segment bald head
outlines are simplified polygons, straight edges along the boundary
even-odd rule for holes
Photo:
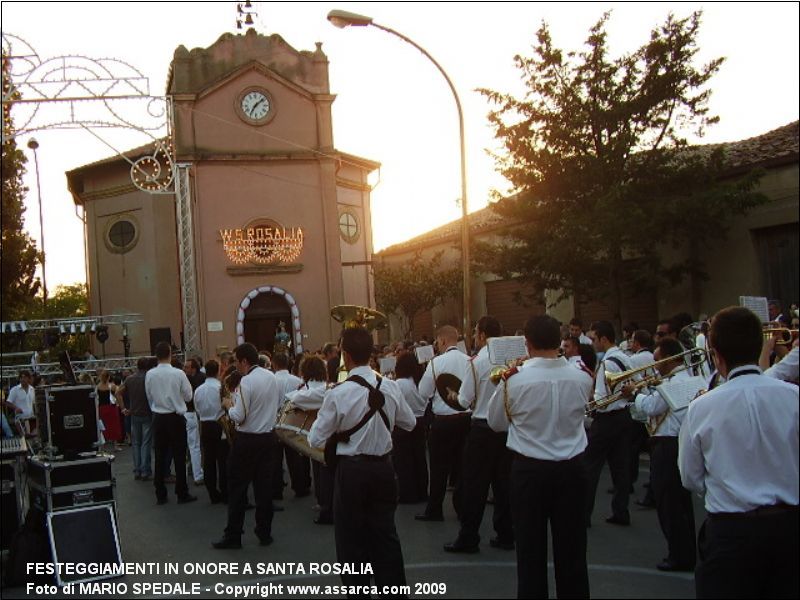
[[[446,325],[441,327],[437,330],[436,337],[445,348],[452,346],[457,344],[459,336],[458,331],[454,326]]]

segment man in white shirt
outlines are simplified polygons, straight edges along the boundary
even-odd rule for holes
[[[650,439],[651,452],[650,473],[651,489],[661,528],[668,545],[668,556],[656,566],[660,571],[694,571],[696,555],[694,513],[691,495],[682,485],[677,463],[678,451],[678,434],[687,409],[673,411],[656,388],[635,396],[635,407],[650,419],[652,433]],[[675,356],[674,360],[661,363],[655,368],[663,378],[670,377],[675,370],[684,366],[684,360],[679,356],[683,351],[682,343],[672,338],[664,338],[658,343],[654,355],[656,362]],[[691,372],[685,368],[671,376],[672,382],[691,378]],[[631,386],[626,386],[627,393]]]
[[[301,498],[310,495],[311,475],[310,459],[290,447],[279,442],[277,457],[278,471],[273,475],[277,483],[283,484],[283,456],[285,455],[292,488],[296,497]],[[295,391],[303,384],[303,380],[288,371],[290,361],[288,355],[283,353],[276,353],[272,358],[272,365],[281,398],[280,403],[282,407],[288,394]]]
[[[746,308],[730,307],[717,313],[712,320],[709,341],[718,371],[728,381],[692,401],[680,431],[679,465],[683,486],[704,496],[707,516],[698,536],[699,563],[695,573],[697,598],[800,598],[798,535],[798,494],[800,465],[798,387],[763,375],[757,364],[762,345],[762,326],[759,318]]]
[[[612,515],[606,519],[607,523],[626,526],[630,525],[629,498],[631,491],[631,471],[630,466],[632,421],[627,402],[623,397],[611,404],[596,411],[588,434],[589,440],[585,455],[588,481],[588,495],[586,505],[586,526],[590,526],[600,474],[604,464],[608,462],[614,488],[612,499]],[[631,369],[628,358],[616,345],[614,328],[609,321],[599,321],[592,324],[589,333],[596,351],[605,353],[603,359],[598,366],[593,399],[600,400],[607,395],[605,372],[617,373]]]
[[[478,552],[480,539],[479,531],[485,509],[490,483],[494,494],[494,512],[493,525],[497,536],[490,539],[490,546],[510,550],[514,548],[514,538],[509,497],[509,475],[511,464],[511,452],[506,448],[507,436],[505,431],[495,432],[487,424],[488,404],[497,386],[489,380],[493,366],[489,360],[488,339],[501,336],[502,329],[498,320],[490,316],[485,316],[478,320],[475,329],[475,347],[480,349],[478,354],[470,361],[458,395],[458,403],[463,409],[472,409],[472,419],[464,451],[461,475],[462,495],[462,505],[459,534],[456,541],[443,545],[446,552],[471,553]]]
[[[11,388],[6,402],[13,407],[16,420],[24,423],[34,419],[35,392],[34,388],[31,384],[31,376],[30,372],[26,370],[19,371],[19,384]]]
[[[442,507],[449,477],[456,485],[452,500],[457,515],[461,509],[461,487],[459,483],[463,449],[470,426],[470,411],[459,411],[452,408],[441,398],[436,387],[436,379],[443,374],[451,374],[463,382],[468,366],[469,357],[457,349],[458,333],[457,328],[450,326],[443,326],[436,332],[436,342],[441,354],[430,361],[419,384],[420,395],[426,400],[432,400],[433,421],[431,425],[428,441],[430,457],[430,487],[428,503],[424,512],[415,516],[415,519],[425,521],[443,521]]]
[[[583,423],[585,406],[591,394],[592,380],[588,374],[570,365],[563,357],[559,357],[560,328],[558,322],[545,314],[529,319],[524,328],[529,358],[522,368],[508,372],[490,400],[487,416],[489,426],[496,431],[508,430],[507,445],[514,455],[510,478],[511,506],[517,550],[517,597],[522,598],[548,598],[547,549],[546,531],[549,523],[551,529],[557,593],[558,598],[589,598],[589,587],[586,557],[587,536],[584,524],[584,508],[587,485],[583,455],[587,442]]]
[[[394,381],[383,378],[379,381],[368,365],[372,350],[372,336],[363,328],[348,328],[343,331],[341,348],[349,379],[328,391],[309,435],[309,445],[322,448],[330,437],[339,432],[350,430],[359,424],[382,394],[382,407],[345,442],[341,440],[336,447],[339,460],[335,474],[334,499],[334,522],[337,558],[338,563],[371,563],[377,587],[405,585],[406,581],[401,547],[394,520],[397,503],[397,485],[390,455],[392,444],[391,431],[396,425],[410,432],[416,425],[416,420]],[[341,574],[342,582],[347,586],[370,585],[370,574]],[[355,376],[362,378],[377,394],[351,379]]]
[[[581,319],[576,317],[571,319],[569,323],[569,333],[570,337],[578,338],[580,344],[592,344],[591,336],[588,336],[584,333]]]
[[[402,393],[406,403],[411,409],[416,419],[417,426],[410,432],[397,428],[393,431],[393,444],[392,459],[398,482],[398,503],[403,504],[414,504],[427,501],[429,480],[426,439],[427,426],[425,416],[427,402],[419,393],[415,379],[419,369],[419,364],[413,352],[402,350],[398,356],[395,367],[396,384]]]
[[[653,338],[649,331],[641,329],[633,332],[630,344],[630,355],[628,359],[631,368],[639,368],[645,366],[652,365],[654,361],[652,349],[653,345]],[[638,481],[640,456],[642,450],[647,446],[649,438],[645,424],[636,417],[631,420],[631,440],[630,444],[631,452],[630,460],[631,478],[631,486]],[[652,488],[648,486],[645,497],[641,500],[636,500],[636,504],[644,508],[656,508],[652,493]],[[652,371],[648,370],[642,373],[642,377]]]
[[[194,399],[195,411],[200,422],[200,442],[203,460],[204,483],[207,490],[212,504],[216,504],[227,500],[228,495],[227,482],[227,461],[229,446],[229,442],[222,438],[222,427],[218,420],[225,413],[221,403],[221,387],[219,363],[213,359],[206,362],[205,367],[206,380],[195,390]]]
[[[189,494],[186,477],[186,467],[187,439],[185,414],[188,402],[192,401],[192,387],[186,375],[181,369],[172,367],[171,362],[172,357],[170,344],[166,342],[159,342],[156,347],[157,366],[146,373],[145,380],[145,390],[153,416],[152,426],[155,463],[154,485],[158,505],[167,504],[167,492],[164,480],[166,463],[165,456],[168,449],[172,451],[176,472],[175,493],[179,504],[195,501],[196,497]]]
[[[227,525],[222,539],[212,544],[215,549],[241,549],[241,538],[243,531],[248,485],[253,484],[256,507],[255,514],[256,526],[254,531],[262,547],[272,543],[271,529],[273,516],[272,495],[272,472],[275,463],[274,455],[277,450],[277,438],[274,431],[278,409],[282,399],[274,374],[258,365],[258,352],[253,344],[245,343],[238,346],[234,351],[237,369],[243,375],[238,388],[232,395],[229,417],[236,423],[236,432],[228,462],[228,514]]]

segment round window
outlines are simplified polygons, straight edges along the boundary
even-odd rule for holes
[[[106,235],[106,244],[109,250],[118,253],[126,253],[134,247],[138,238],[138,230],[136,225],[131,216],[125,216],[117,219],[109,224]]]
[[[339,220],[340,234],[345,241],[352,244],[356,242],[359,236],[359,227],[357,218],[355,214],[349,211],[345,211],[340,214]]]

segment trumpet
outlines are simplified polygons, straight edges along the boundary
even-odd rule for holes
[[[493,368],[490,373],[489,379],[492,384],[496,386],[502,381],[506,380],[515,368],[516,369],[523,364],[526,358],[522,357],[509,362],[509,364],[505,366],[498,366]]]
[[[587,416],[596,411],[610,405],[623,398],[622,388],[631,383],[634,392],[646,387],[658,385],[663,382],[663,377],[657,372],[647,375],[640,379],[636,378],[649,371],[654,371],[658,365],[672,361],[681,360],[685,361],[687,355],[697,355],[670,373],[670,377],[679,372],[698,367],[708,360],[708,353],[702,348],[691,348],[683,352],[637,368],[617,373],[605,373],[605,383],[607,395],[599,399],[591,399],[586,406],[586,412]]]
[[[762,334],[765,340],[774,337],[778,337],[775,343],[777,345],[788,345],[792,344],[793,340],[798,335],[799,329],[791,329],[784,327],[777,327],[768,325],[764,327]]]

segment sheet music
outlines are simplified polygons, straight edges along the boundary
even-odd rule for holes
[[[488,340],[488,349],[490,364],[497,366],[505,366],[511,361],[521,358],[527,358],[527,349],[525,345],[525,338],[522,336],[506,336],[502,337],[493,337]]]
[[[396,366],[396,357],[391,356],[387,357],[381,358],[379,362],[380,366],[380,371],[383,376],[394,371]]]
[[[704,377],[700,376],[694,376],[689,378],[676,380],[671,380],[655,387],[672,410],[676,411],[687,407],[691,401],[695,398],[700,390],[706,389],[706,381]]]
[[[417,358],[419,364],[424,364],[434,358],[434,349],[432,345],[428,345],[415,348],[415,354]]]
[[[747,308],[757,315],[761,320],[763,324],[769,322],[768,306],[768,302],[766,297],[739,296],[740,306]]]

